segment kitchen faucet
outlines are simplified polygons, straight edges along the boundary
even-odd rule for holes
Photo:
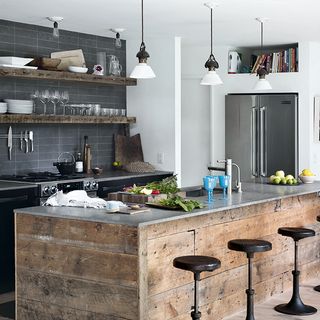
[[[224,160],[217,160],[218,163],[225,163],[225,168],[219,167],[208,166],[208,170],[213,171],[221,171],[225,172],[225,175],[228,175],[230,178],[230,182],[227,188],[227,194],[230,195],[232,194],[232,166],[235,166],[237,169],[237,174],[236,191],[240,193],[242,192],[240,177],[240,168],[236,163],[232,163],[232,159],[226,159]]]

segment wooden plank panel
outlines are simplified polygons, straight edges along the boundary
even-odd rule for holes
[[[180,233],[148,241],[148,245],[147,249],[148,255],[148,291],[150,295],[160,292],[168,288],[168,283],[178,286],[180,281],[182,283],[190,281],[193,279],[192,273],[183,271],[173,267],[173,259],[176,257],[186,255],[194,255],[194,241],[195,237],[193,231]]]
[[[74,309],[69,307],[60,308],[61,306],[52,304],[47,301],[37,301],[24,299],[19,299],[17,307],[17,320],[107,320],[129,320],[133,319],[137,320],[137,318],[128,317],[124,317],[110,314],[106,317],[105,313],[92,312],[85,310]]]
[[[33,300],[44,302],[49,302],[62,308],[71,308],[100,314],[104,314],[106,318],[110,315],[122,317],[126,319],[137,319],[138,315],[137,292],[137,288],[131,288],[115,285],[106,284],[78,279],[74,279],[60,275],[53,275],[36,272],[23,268],[19,268],[17,280],[17,291],[18,301],[26,297],[31,296]]]
[[[132,255],[118,254],[96,251],[95,250],[62,245],[57,244],[38,241],[32,241],[17,239],[17,248],[16,263],[19,271],[19,267],[26,267],[34,270],[92,280],[101,282],[105,282],[124,285],[133,287],[137,287],[138,269],[138,257]]]
[[[122,225],[98,223],[87,221],[54,218],[48,217],[34,216],[27,214],[19,214],[16,217],[16,226],[18,235],[18,239],[35,239],[47,242],[54,242],[63,245],[69,245],[87,248],[92,248],[96,250],[107,251],[117,253],[124,253],[137,255],[138,251],[138,231],[136,227],[131,227]]]

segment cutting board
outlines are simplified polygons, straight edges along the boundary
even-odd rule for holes
[[[51,53],[51,58],[56,58],[61,59],[60,63],[57,67],[58,70],[67,70],[69,65],[70,66],[74,66],[81,67],[85,66],[85,61],[82,49],[76,49],[78,50],[74,50],[55,52]]]
[[[150,209],[148,208],[142,207],[144,208],[137,209],[133,209],[124,207],[120,207],[119,211],[118,211],[115,213],[127,214],[131,215],[144,212],[150,211]]]
[[[142,162],[144,161],[140,134],[133,135],[135,136],[130,137],[122,135],[115,135],[115,161],[120,161],[122,165],[124,165],[129,164],[129,163],[138,161]]]
[[[114,192],[108,194],[108,200],[111,201],[109,200],[121,201],[125,203],[138,203],[142,204],[148,202],[157,202],[162,199],[166,199],[167,198],[167,194],[148,195],[140,194],[135,194],[127,192]],[[182,197],[183,197],[187,196],[185,192],[179,192],[178,195]]]

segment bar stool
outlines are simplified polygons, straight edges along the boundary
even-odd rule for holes
[[[253,239],[235,239],[228,242],[228,248],[231,250],[239,251],[247,253],[248,263],[248,289],[246,290],[247,298],[247,311],[246,320],[254,320],[254,300],[253,302],[254,291],[252,288],[252,261],[255,252],[263,252],[268,251],[272,249],[272,244],[268,241]]]
[[[315,287],[314,286],[314,290],[318,292],[320,292],[320,285],[319,285]],[[320,221],[320,215],[318,216],[316,217],[318,218],[316,218],[319,223]]]
[[[293,277],[293,292],[291,300],[286,304],[281,304],[276,306],[275,310],[281,313],[293,315],[311,315],[317,312],[317,309],[311,306],[306,305],[302,302],[299,291],[299,279],[300,271],[298,271],[298,241],[307,237],[315,236],[315,231],[311,229],[291,227],[284,227],[278,229],[278,233],[284,236],[290,237],[294,239],[295,244],[294,263],[294,270],[292,271]]]
[[[192,307],[193,311],[191,313],[191,317],[193,320],[197,320],[201,318],[201,313],[199,310],[199,290],[200,272],[207,271],[211,272],[221,267],[221,263],[219,259],[207,256],[191,255],[189,256],[184,256],[176,257],[173,261],[173,266],[180,269],[190,271],[194,273],[194,306]]]

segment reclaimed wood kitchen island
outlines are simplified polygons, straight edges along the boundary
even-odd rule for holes
[[[17,320],[40,319],[78,320],[85,319],[185,320],[190,318],[190,309],[193,303],[193,277],[191,273],[173,268],[172,261],[176,256],[197,254],[213,256],[221,260],[221,268],[212,273],[203,273],[200,285],[200,308],[203,319],[220,319],[246,307],[247,264],[245,254],[228,250],[227,241],[234,238],[262,238],[273,243],[273,251],[256,255],[254,261],[254,285],[256,292],[255,301],[261,301],[288,288],[291,284],[291,272],[293,264],[293,240],[277,235],[277,228],[285,226],[303,226],[315,229],[318,236],[301,241],[300,250],[302,281],[316,277],[320,270],[319,254],[320,250],[319,232],[320,224],[315,221],[320,212],[319,182],[313,184],[287,187],[248,183],[243,185],[243,194],[234,194],[227,199],[216,200],[212,206],[189,213],[154,209],[149,212],[134,215],[106,214],[103,210],[71,208],[36,207],[16,210],[16,290]]]

